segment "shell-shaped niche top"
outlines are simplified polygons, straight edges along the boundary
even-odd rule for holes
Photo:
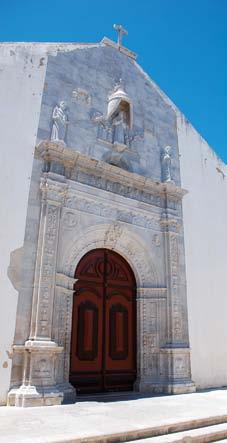
[[[106,117],[108,121],[113,121],[116,117],[116,116],[120,114],[124,115],[124,120],[129,129],[132,129],[133,123],[133,108],[132,101],[127,93],[125,92],[124,87],[122,80],[121,78],[114,88],[114,92],[110,94],[108,98],[107,115]]]

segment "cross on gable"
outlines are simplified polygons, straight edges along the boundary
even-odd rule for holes
[[[128,35],[128,31],[125,29],[124,29],[122,25],[120,25],[114,24],[113,27],[117,32],[118,34],[118,42],[117,42],[119,46],[122,46],[122,43],[123,35]]]

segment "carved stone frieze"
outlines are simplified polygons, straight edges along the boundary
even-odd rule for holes
[[[71,178],[82,183],[86,183],[92,186],[105,189],[109,191],[115,192],[125,196],[159,206],[163,206],[167,195],[169,201],[181,201],[182,198],[186,191],[178,187],[173,183],[164,183],[156,182],[143,176],[118,168],[103,161],[91,159],[89,156],[83,155],[79,152],[75,150],[67,148],[59,144],[48,141],[44,141],[37,146],[35,150],[35,158],[48,162],[55,162],[69,168],[73,173]]]
[[[114,181],[107,179],[108,175],[104,178],[85,172],[86,171],[77,170],[72,174],[72,179],[81,183],[88,184],[98,188],[112,192],[131,199],[136,200],[152,205],[159,207],[164,207],[164,195],[162,196],[156,195],[136,188],[132,186],[126,185],[120,182],[120,180],[116,178],[116,181]]]
[[[70,191],[66,199],[65,204],[66,208],[69,208],[88,213],[101,216],[102,217],[128,223],[150,229],[160,229],[160,220],[158,214],[145,213],[145,211],[124,209],[120,207],[115,203],[109,204],[98,199],[95,200],[84,196],[83,197],[76,195]],[[65,228],[69,229],[77,225],[77,220],[76,215],[69,211],[64,213],[62,223],[62,228],[66,224]]]

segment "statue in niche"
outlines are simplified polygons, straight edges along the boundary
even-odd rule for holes
[[[101,115],[93,117],[93,121],[99,123],[98,134],[98,138],[99,138],[108,142],[115,145],[115,146],[118,151],[122,151],[131,145],[131,141],[133,140],[134,136],[132,132],[132,123],[133,117],[132,104],[131,100],[127,94],[124,90],[122,81],[121,79],[117,85],[116,85],[112,94],[108,98],[107,114],[104,116]]]
[[[66,112],[67,106],[66,102],[62,101],[59,104],[54,107],[52,116],[53,124],[51,134],[51,141],[58,142],[65,144],[65,139],[66,135],[67,127],[69,123],[67,114]]]
[[[125,145],[129,145],[130,133],[131,128],[132,130],[132,104],[130,99],[126,93],[123,88],[122,79],[115,87],[114,92],[108,97],[107,120],[112,127],[112,142],[115,144]]]
[[[164,182],[172,182],[171,171],[171,153],[172,149],[170,146],[166,146],[163,151],[161,159],[162,165],[162,177]]]

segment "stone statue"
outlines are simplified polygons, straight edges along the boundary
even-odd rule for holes
[[[54,107],[52,116],[53,122],[53,124],[51,134],[51,141],[59,142],[65,144],[65,140],[67,127],[69,122],[68,117],[66,111],[67,106],[65,102],[61,101],[59,104]]]
[[[133,129],[133,102],[125,91],[121,78],[117,84],[116,84],[112,93],[108,97],[108,101],[106,114],[103,115],[96,111],[91,117],[94,122],[98,124],[98,138],[112,144],[115,150],[119,152],[124,152],[127,148],[131,148],[132,141],[136,138],[143,138],[140,133],[136,133]]]
[[[113,132],[113,143],[118,144],[127,145],[128,127],[126,121],[125,115],[124,111],[120,109],[117,115],[113,118],[112,122]]]
[[[162,178],[164,182],[172,182],[171,171],[171,153],[172,149],[170,146],[166,146],[163,151],[161,159],[162,163]]]
[[[112,127],[113,133],[113,143],[123,145],[128,145],[129,131],[132,127],[132,104],[130,99],[126,93],[123,88],[122,79],[121,81],[115,86],[114,91],[109,97],[108,99],[107,120]]]

